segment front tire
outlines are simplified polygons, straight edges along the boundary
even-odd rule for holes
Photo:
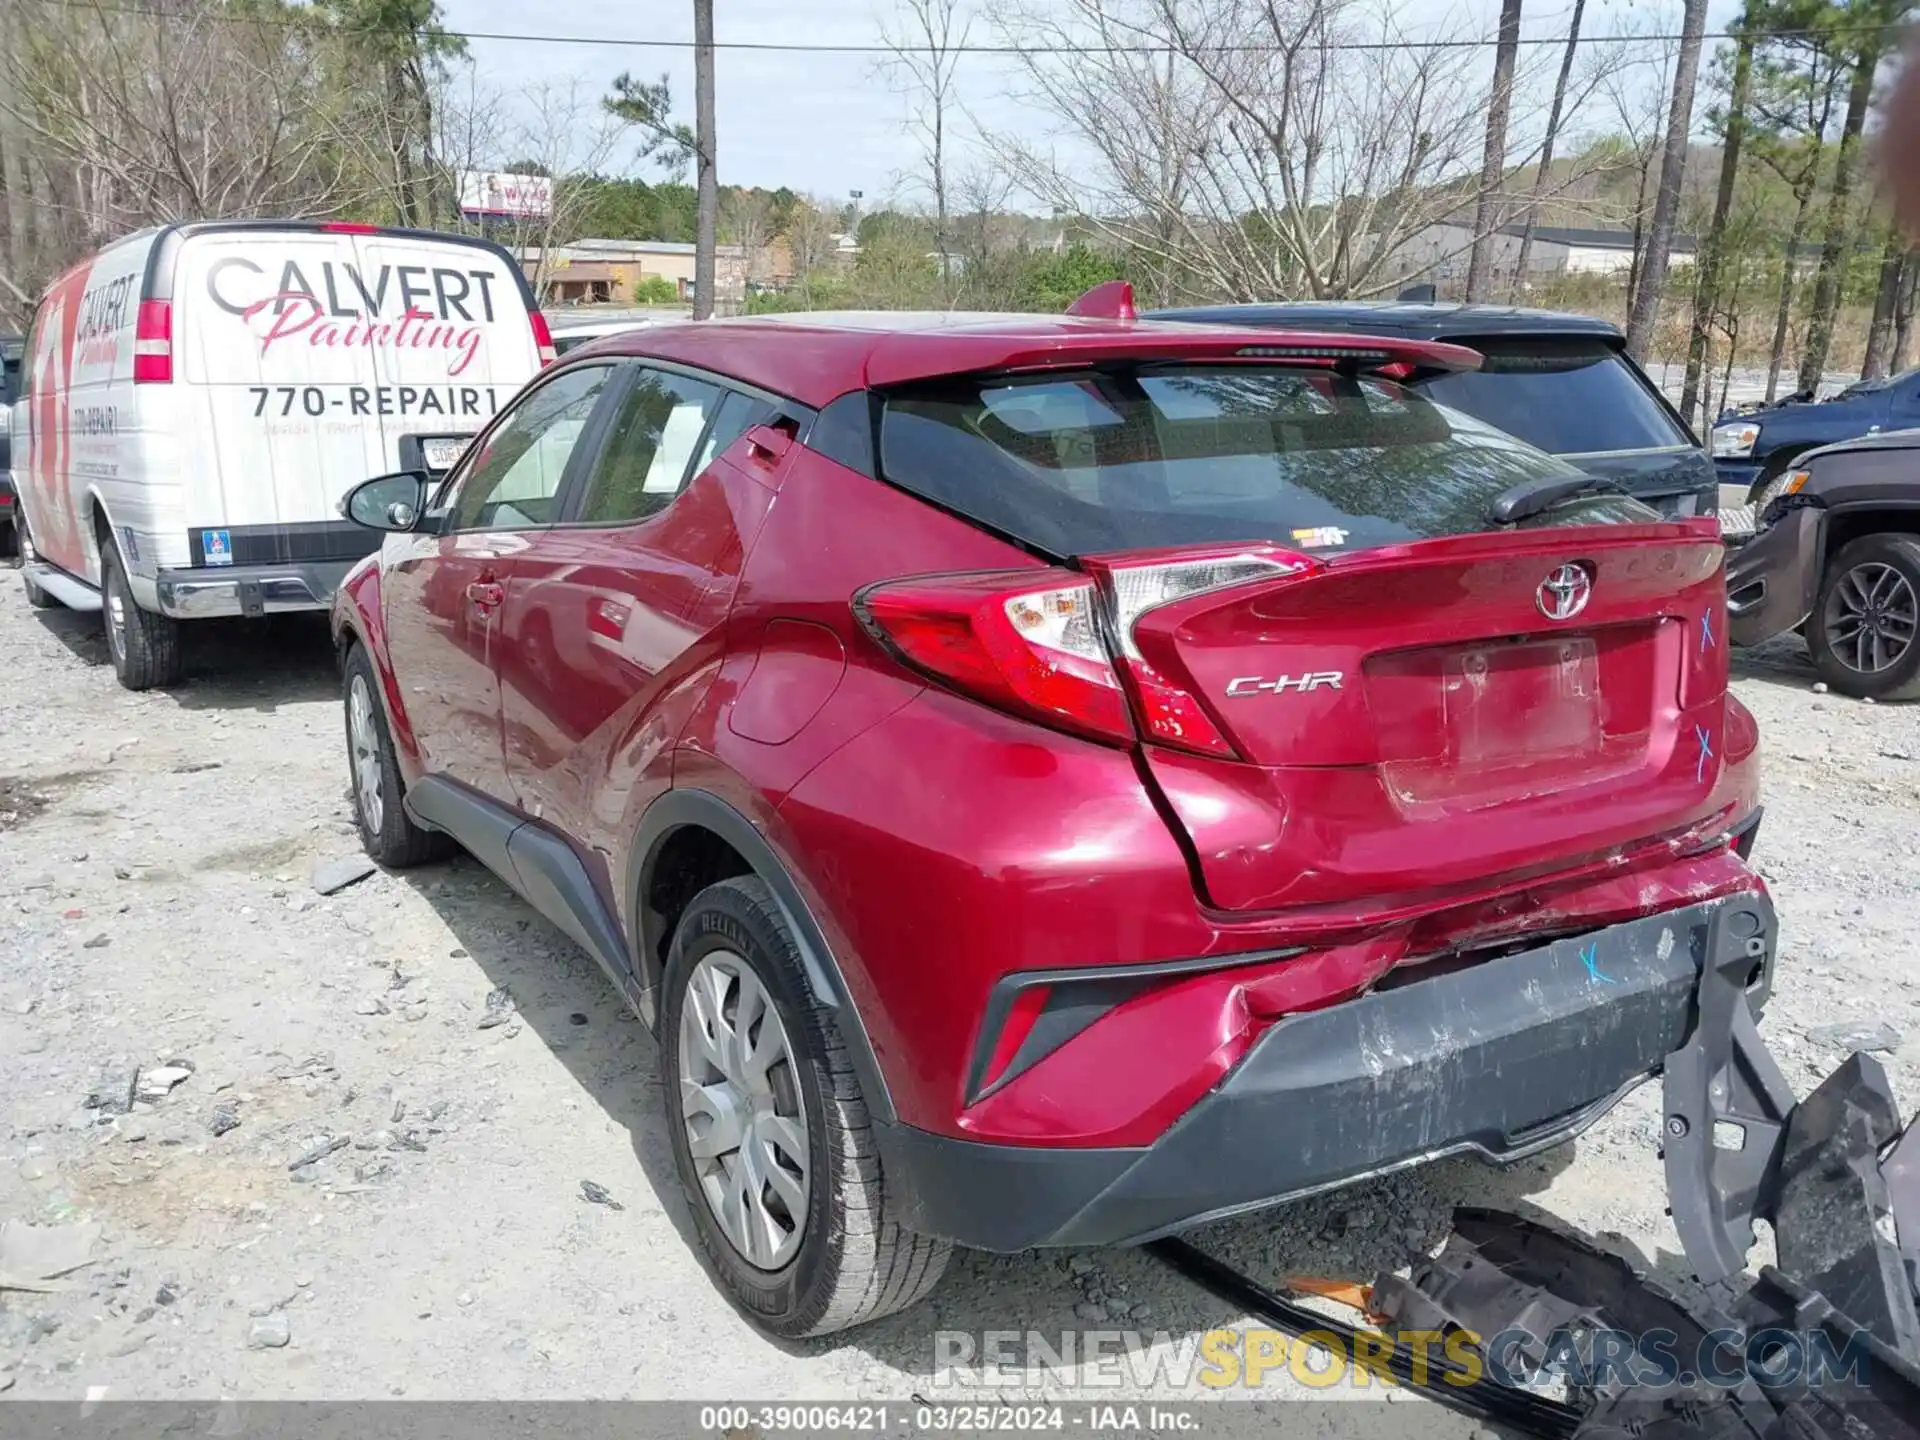
[[[890,1215],[866,1103],[832,1011],[812,996],[794,939],[768,886],[752,876],[721,881],[693,898],[676,930],[665,978],[660,1034],[670,1137],[676,1166],[694,1220],[702,1261],[726,1297],[759,1329],[785,1340],[830,1334],[909,1307],[931,1292],[951,1257],[950,1243],[907,1231]]]
[[[1900,700],[1920,698],[1920,541],[1906,534],[1884,533],[1865,536],[1846,545],[1828,561],[1819,596],[1806,630],[1809,649],[1817,669],[1832,689],[1857,698]]]
[[[345,726],[355,820],[366,853],[379,864],[396,869],[410,868],[445,856],[453,849],[448,837],[415,825],[404,810],[404,788],[384,711],[378,697],[378,680],[365,647],[355,644],[343,669]]]
[[[141,609],[135,601],[117,550],[108,547],[102,553],[102,614],[114,670],[123,687],[138,692],[175,685],[183,674],[183,662],[180,627],[172,618]]]

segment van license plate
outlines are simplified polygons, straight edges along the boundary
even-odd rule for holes
[[[456,463],[467,446],[471,437],[435,437],[421,440],[424,462],[429,469],[435,472],[449,470]]]

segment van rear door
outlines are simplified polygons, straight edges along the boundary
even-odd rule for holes
[[[390,342],[372,347],[381,387],[374,398],[375,417],[380,427],[385,469],[447,470],[460,449],[538,370],[542,361],[523,278],[506,253],[489,244],[405,232],[373,231],[352,236],[360,270],[384,314],[393,314],[398,327]]]
[[[424,437],[470,437],[538,368],[540,361],[522,281],[503,252],[485,243],[342,226],[283,229],[246,226],[193,231],[184,241],[174,278],[173,339],[179,370],[183,456],[189,529],[258,527],[341,527],[336,505],[347,490],[372,475],[422,466]],[[272,558],[332,558],[309,552]]]

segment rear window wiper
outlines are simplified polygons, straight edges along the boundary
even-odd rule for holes
[[[1522,482],[1504,491],[1490,503],[1488,518],[1495,524],[1513,524],[1549,510],[1571,499],[1594,494],[1617,494],[1631,497],[1633,492],[1616,480],[1598,475],[1580,474]]]

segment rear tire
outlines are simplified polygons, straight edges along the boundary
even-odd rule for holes
[[[138,692],[175,685],[183,674],[183,659],[179,624],[169,617],[141,609],[135,601],[116,548],[107,547],[102,551],[102,615],[111,656],[119,682],[127,689]]]
[[[379,699],[378,678],[365,648],[357,644],[350,651],[343,672],[346,735],[355,821],[366,853],[380,865],[402,870],[445,857],[455,849],[448,836],[416,826],[404,809],[404,788],[384,711]]]
[[[1920,541],[1906,534],[1883,533],[1865,536],[1846,545],[1828,560],[1815,607],[1807,625],[1807,642],[1817,670],[1832,689],[1852,697],[1894,701],[1920,698]]]
[[[929,1294],[949,1263],[951,1243],[905,1230],[890,1211],[866,1103],[832,1010],[818,1003],[807,984],[796,944],[765,881],[747,875],[713,884],[694,898],[677,927],[666,973],[659,1035],[670,1142],[706,1267],[725,1296],[760,1330],[786,1340],[826,1335],[905,1309]],[[745,1231],[762,1253],[750,1260],[728,1227]],[[698,1162],[692,1153],[696,1129],[708,1154]],[[739,1218],[723,1223],[717,1205]],[[793,1157],[804,1150],[804,1176]],[[803,1189],[805,1203],[789,1203]]]

